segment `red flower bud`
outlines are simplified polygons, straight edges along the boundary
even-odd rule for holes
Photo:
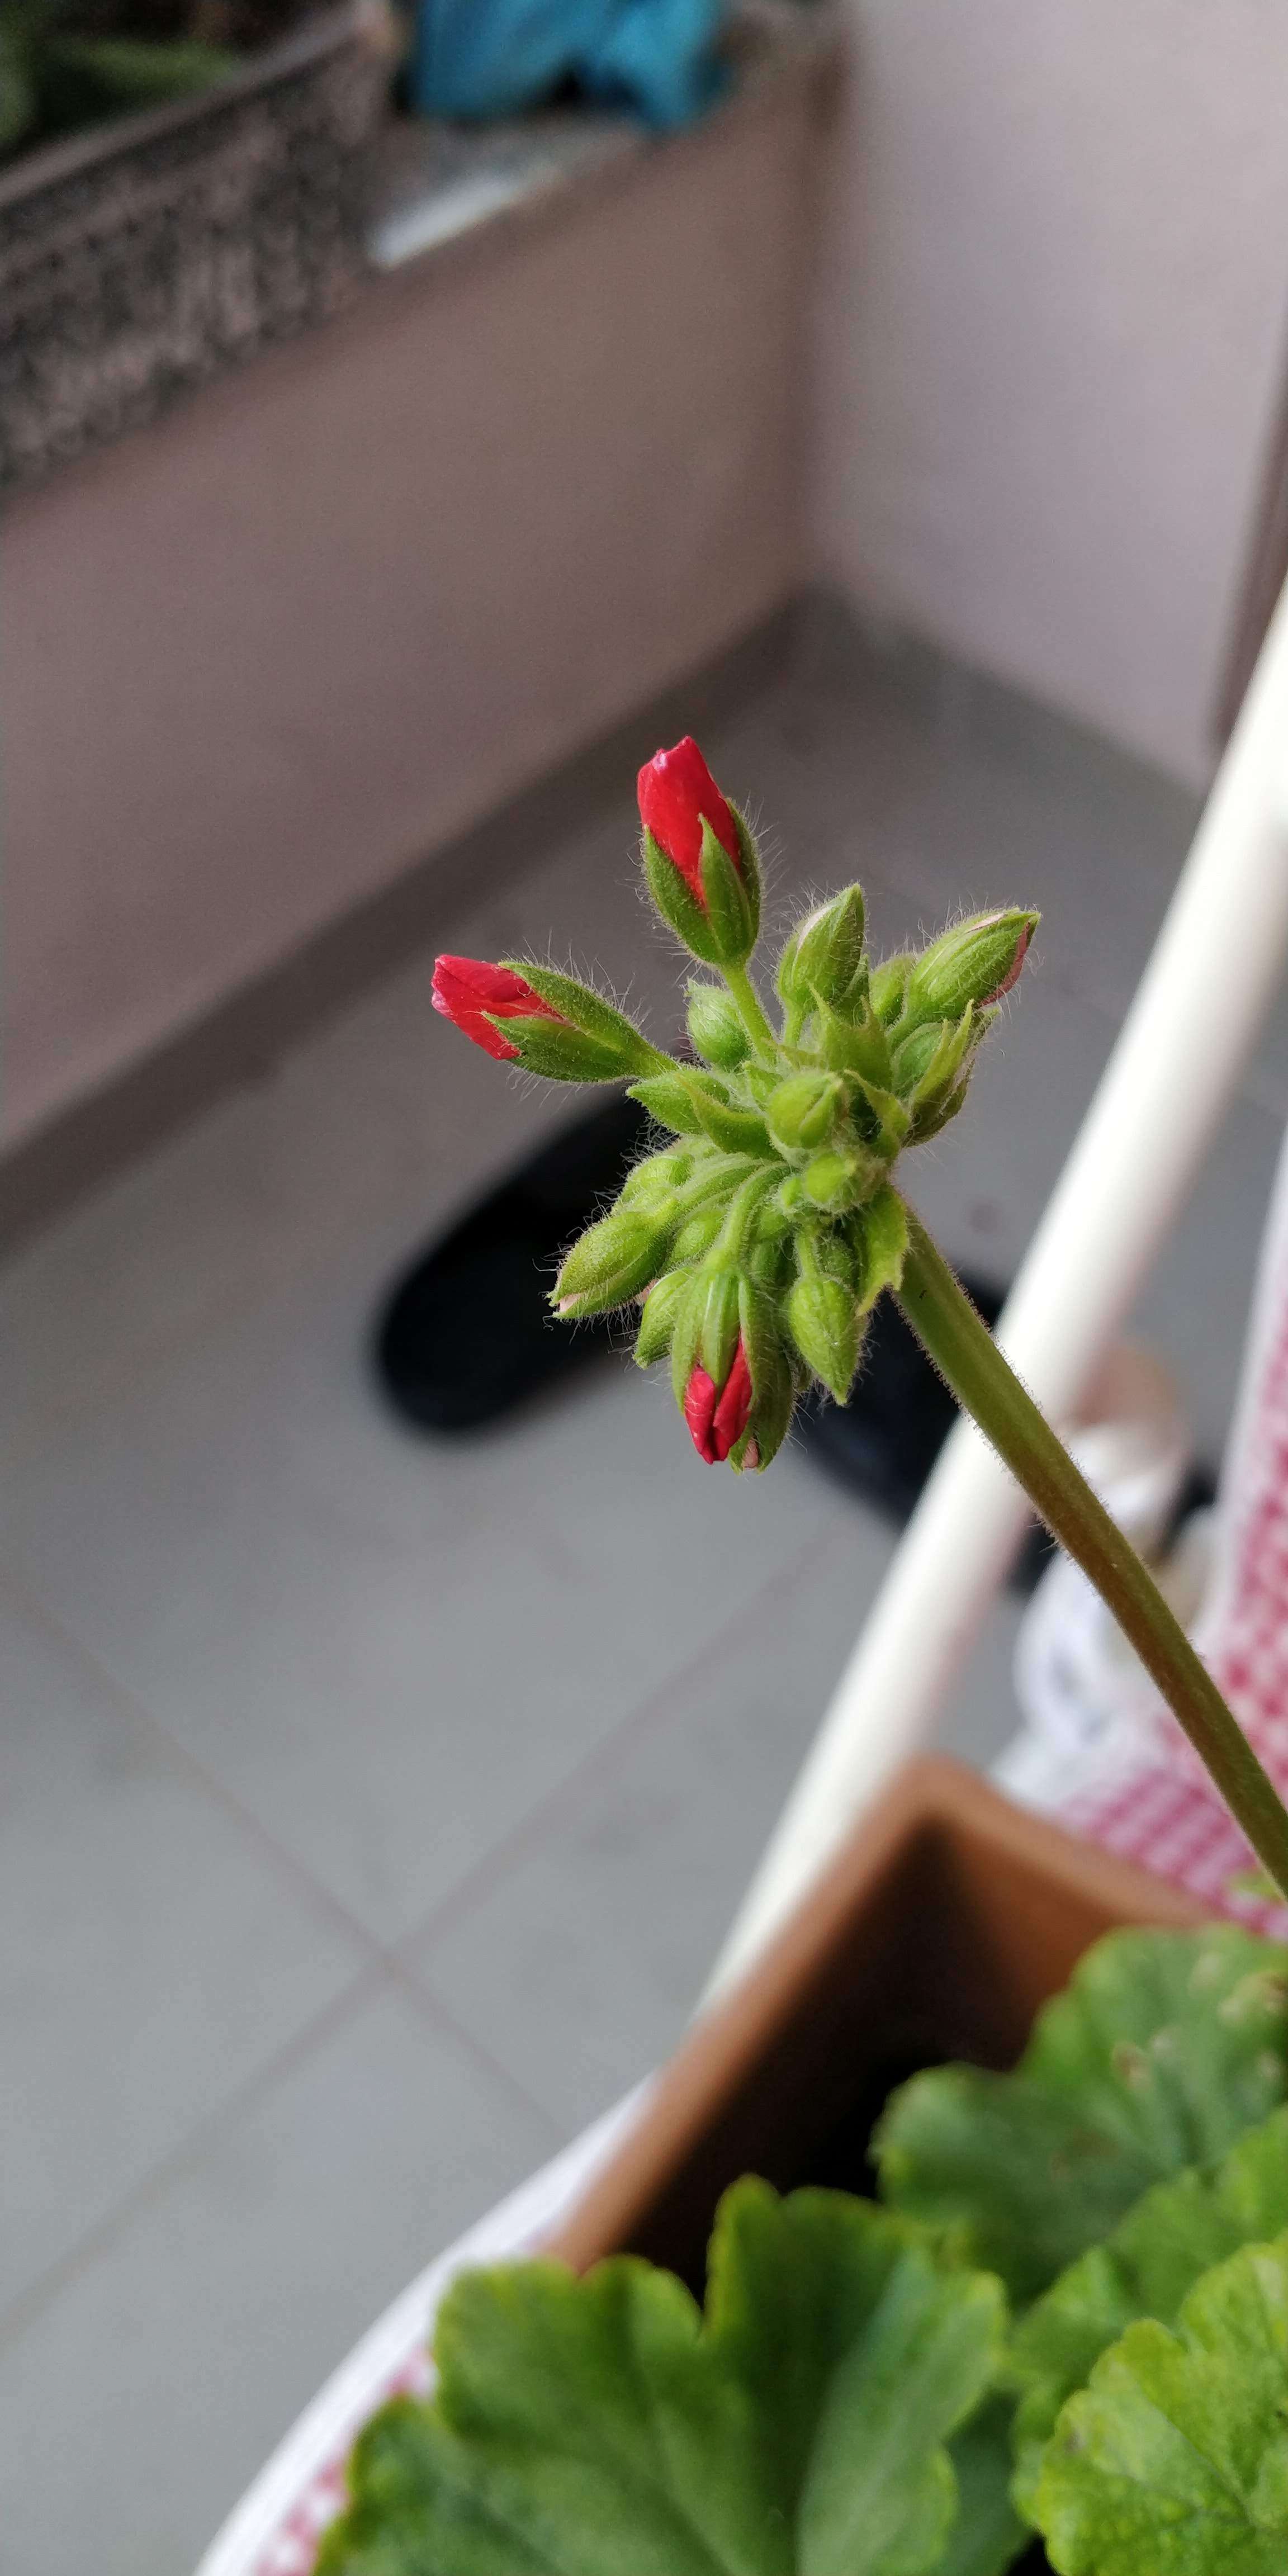
[[[719,1390],[706,1370],[695,1364],[689,1379],[684,1401],[684,1417],[698,1453],[706,1463],[723,1463],[746,1429],[753,1398],[752,1380],[743,1342],[740,1335],[723,1388]]]
[[[436,961],[432,981],[432,1006],[456,1025],[464,1034],[496,1060],[518,1061],[520,1050],[494,1027],[488,1013],[505,1018],[538,1017],[559,1025],[568,1025],[564,1017],[541,998],[523,978],[511,970],[492,963],[442,955]]]
[[[739,874],[743,873],[738,835],[732,813],[694,740],[687,736],[671,750],[660,749],[638,775],[638,792],[641,821],[685,881],[697,903],[706,906],[701,871],[702,825],[705,819]]]

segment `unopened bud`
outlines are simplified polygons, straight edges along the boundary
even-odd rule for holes
[[[692,1282],[692,1271],[683,1267],[667,1271],[649,1287],[645,1295],[633,1356],[638,1366],[645,1368],[668,1356],[678,1310]]]
[[[632,1169],[619,1194],[617,1206],[668,1211],[676,1192],[690,1176],[693,1160],[687,1153],[667,1150],[647,1157]]]
[[[930,1018],[958,1022],[968,1004],[991,1005],[1010,989],[1019,975],[1039,914],[1014,909],[987,913],[959,923],[936,939],[912,964],[905,993],[902,1016],[910,1027]]]
[[[701,1260],[714,1243],[724,1225],[725,1203],[714,1202],[700,1207],[682,1222],[674,1237],[670,1254],[673,1263],[691,1263]]]
[[[501,971],[523,981],[540,1008],[525,1000],[512,1017],[503,1005],[490,1014],[492,1025],[503,1044],[526,1071],[557,1080],[600,1081],[644,1075],[667,1062],[625,1015],[577,979],[549,969],[515,961],[502,961]]]
[[[841,1011],[862,995],[866,982],[864,959],[865,914],[862,890],[856,883],[811,913],[793,930],[779,963],[778,990],[790,1009],[809,1010],[817,1000]]]
[[[815,1207],[828,1213],[839,1214],[859,1204],[868,1195],[885,1167],[878,1156],[858,1150],[848,1151],[829,1149],[815,1156],[801,1175],[804,1197]]]
[[[883,962],[872,970],[869,991],[872,1007],[881,1023],[888,1027],[897,1019],[902,1011],[906,987],[913,962],[911,953],[901,953]]]
[[[558,1314],[566,1319],[612,1310],[640,1293],[657,1275],[666,1259],[672,1228],[649,1211],[621,1207],[590,1227],[573,1247],[563,1265],[550,1300]]]
[[[802,1070],[780,1081],[770,1097],[766,1113],[769,1130],[775,1142],[788,1152],[813,1150],[823,1145],[834,1131],[843,1103],[843,1088],[836,1075]]]
[[[697,1054],[708,1064],[724,1070],[736,1070],[749,1054],[750,1040],[732,997],[720,987],[695,981],[688,986],[687,1028],[690,1040]]]
[[[719,790],[696,744],[688,737],[669,751],[660,751],[638,776],[644,867],[653,899],[662,917],[699,959],[717,966],[742,966],[756,943],[760,906],[760,868],[755,843],[744,819]]]
[[[855,1297],[848,1287],[813,1263],[799,1277],[787,1296],[785,1312],[790,1335],[803,1360],[840,1404],[846,1400],[857,1362],[862,1329]]]

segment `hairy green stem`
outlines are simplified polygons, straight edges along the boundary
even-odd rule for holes
[[[756,1053],[762,1060],[773,1063],[777,1056],[777,1040],[746,969],[740,966],[721,969]]]
[[[1276,1886],[1288,1897],[1288,1813],[1226,1703],[1140,1558],[1100,1502],[997,1347],[947,1262],[909,1206],[909,1250],[898,1303],[962,1408],[971,1415],[1028,1495],[1052,1534],[1089,1576],[1167,1702]]]

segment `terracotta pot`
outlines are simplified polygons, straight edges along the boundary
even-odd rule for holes
[[[865,2190],[868,2135],[891,2087],[922,2065],[958,2058],[1001,2070],[1016,2061],[1038,2006],[1062,1987],[1086,1946],[1116,1924],[1194,1925],[1205,1910],[1180,1892],[1012,1806],[974,1774],[944,1758],[909,1764],[742,1986],[698,2025],[660,2080],[640,2121],[550,2248],[580,2270],[612,2251],[632,2250],[671,2267],[700,2292],[712,2213],[724,2188],[743,2172],[759,2173],[783,2190],[806,2182]],[[1025,2575],[1047,2564],[1037,2544],[1021,2563]]]

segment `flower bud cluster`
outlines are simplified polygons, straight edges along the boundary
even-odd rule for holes
[[[557,1314],[569,1320],[639,1304],[635,1357],[642,1367],[669,1359],[677,1405],[704,1460],[763,1470],[784,1441],[798,1396],[815,1380],[843,1403],[858,1367],[868,1317],[882,1290],[899,1288],[907,1242],[905,1210],[891,1177],[902,1150],[936,1135],[962,1105],[979,1045],[1020,972],[1038,915],[998,909],[957,923],[919,952],[871,962],[862,889],[851,885],[796,924],[777,963],[781,1024],[772,1026],[745,970],[759,936],[760,860],[747,822],[716,785],[696,745],[689,739],[648,763],[639,778],[643,868],[656,907],[693,956],[720,977],[690,982],[686,1020],[694,1062],[661,1053],[624,1014],[575,979],[535,965],[439,959],[434,1005],[494,1056],[559,1080],[624,1080],[671,1141],[636,1165],[614,1203],[570,1249],[550,1297]]]

